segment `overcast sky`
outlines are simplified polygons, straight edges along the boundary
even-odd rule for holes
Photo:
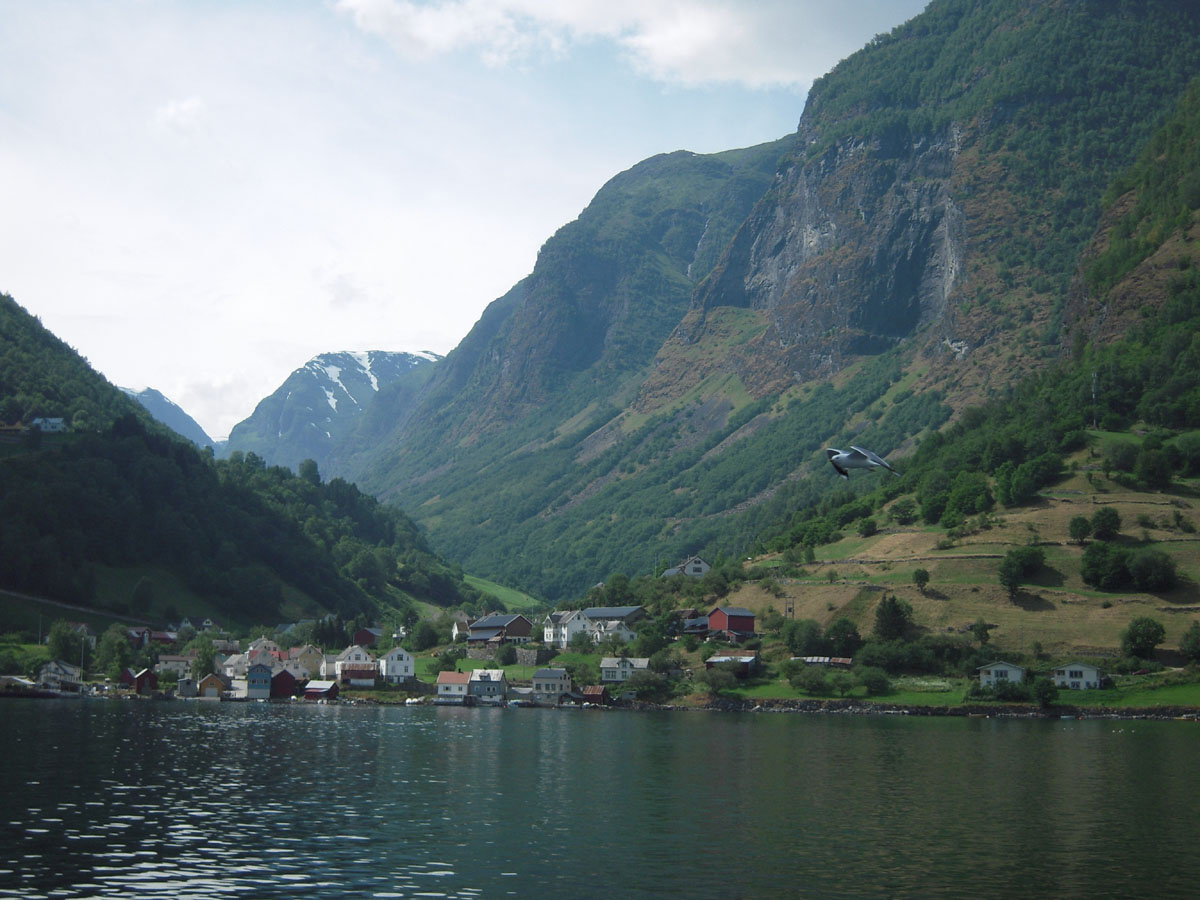
[[[465,336],[486,305],[532,270],[538,248],[559,227],[575,218],[605,181],[650,155],[682,149],[709,153],[761,143],[794,132],[810,82],[863,44],[921,11],[921,0],[189,0],[0,0],[0,290],[9,294],[119,386],[156,388],[185,408],[213,437],[222,438],[294,370],[322,351],[377,349],[448,352]]]

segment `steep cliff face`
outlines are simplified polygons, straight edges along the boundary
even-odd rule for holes
[[[1099,198],[1163,120],[1200,64],[1200,7],[1163,0],[991,0],[932,0],[926,12],[848,58],[813,86],[797,133],[774,145],[712,156],[677,153],[653,158],[612,179],[579,218],[547,241],[533,273],[495,304],[434,375],[419,399],[347,473],[373,491],[398,500],[471,567],[548,592],[578,587],[615,570],[644,570],[660,553],[737,552],[767,523],[826,490],[811,475],[822,443],[857,440],[886,453],[914,446],[924,432],[1060,357],[1067,287],[1099,219]]]

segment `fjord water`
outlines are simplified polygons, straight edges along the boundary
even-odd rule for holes
[[[656,898],[1066,898],[1193,897],[1200,891],[1198,725],[1184,722],[913,718],[693,712],[666,713],[245,704],[10,701],[0,704],[0,754],[7,770],[1,794],[0,897],[237,897]]]

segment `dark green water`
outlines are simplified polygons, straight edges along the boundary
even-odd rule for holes
[[[301,705],[7,701],[0,704],[0,756],[7,770],[0,796],[0,897],[208,897],[686,898],[1190,898],[1200,896],[1199,725],[1181,722],[968,720],[798,715],[348,707]]]

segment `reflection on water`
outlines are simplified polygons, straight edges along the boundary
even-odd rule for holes
[[[1106,898],[1140,896],[1153,884],[1155,897],[1192,897],[1200,868],[1191,855],[1200,827],[1193,765],[1200,726],[1182,723],[906,719],[703,713],[644,714],[567,711],[242,704],[9,701],[1,706],[0,750],[9,767],[0,814],[0,897],[519,897],[558,898],[687,896],[705,898],[1057,897]]]

